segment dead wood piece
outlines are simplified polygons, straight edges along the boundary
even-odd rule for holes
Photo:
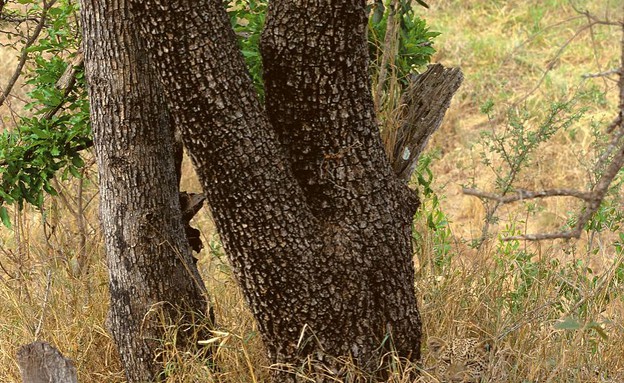
[[[186,236],[193,251],[200,252],[203,247],[200,235],[201,234],[199,230],[191,226],[190,222],[197,213],[202,208],[205,197],[203,194],[180,192],[179,194],[182,216],[182,222],[185,228]]]
[[[446,68],[440,64],[433,64],[423,73],[415,77],[404,93],[401,104],[405,106],[402,118],[404,124],[398,129],[393,151],[390,156],[395,173],[402,179],[408,182],[417,164],[418,159],[425,147],[431,135],[439,128],[453,96],[460,86],[463,80],[463,74],[459,68]]]
[[[75,56],[71,63],[70,62],[63,74],[57,81],[55,85],[59,90],[68,91],[72,88],[75,82],[77,73],[84,64],[84,55],[82,51],[78,51]]]
[[[21,373],[23,383],[78,383],[76,370],[72,361],[66,358],[55,348],[47,343],[38,341],[22,346],[17,353],[17,360]]]

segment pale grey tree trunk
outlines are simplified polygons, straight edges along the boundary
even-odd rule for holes
[[[167,109],[159,86],[124,2],[84,0],[81,4],[86,76],[88,80],[95,149],[99,171],[100,213],[106,248],[111,304],[107,323],[115,341],[129,382],[147,382],[155,380],[163,367],[155,357],[159,341],[164,337],[160,314],[164,314],[165,320],[179,325],[181,333],[177,338],[183,348],[187,335],[183,330],[206,315],[207,308],[205,288],[192,259],[181,218],[178,186],[173,156],[173,134]],[[190,348],[194,339],[188,338]]]

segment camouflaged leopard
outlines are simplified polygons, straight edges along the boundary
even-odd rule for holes
[[[441,382],[456,383],[479,383],[488,366],[489,362],[489,356],[491,349],[490,342],[481,340],[474,338],[467,338],[455,339],[448,343],[440,338],[430,336],[427,343],[430,354],[435,362],[433,369],[434,374]]]

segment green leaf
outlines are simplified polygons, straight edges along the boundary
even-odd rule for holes
[[[80,178],[81,176],[78,170],[73,166],[68,166],[67,168],[73,177],[74,176],[76,178]]]
[[[567,317],[562,321],[555,324],[554,327],[555,329],[564,330],[578,330],[584,327],[583,326],[577,319],[576,319],[572,317]]]
[[[82,158],[77,154],[71,159],[72,163],[75,167],[80,168],[84,166],[84,162]],[[72,173],[73,175],[73,172]]]
[[[5,206],[0,206],[0,218],[5,226],[10,229],[11,228],[11,224],[9,216],[8,211]]]
[[[427,5],[424,1],[420,0],[416,0],[417,3],[426,8],[429,8],[428,3]]]

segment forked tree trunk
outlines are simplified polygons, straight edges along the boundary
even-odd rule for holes
[[[162,325],[169,321],[178,324],[182,328],[205,315],[207,306],[204,286],[193,262],[181,218],[179,195],[173,156],[173,136],[163,98],[145,54],[144,48],[133,26],[124,2],[83,0],[81,4],[86,74],[88,79],[95,150],[99,169],[100,195],[100,212],[109,269],[111,303],[108,320],[108,326],[117,345],[129,382],[147,382],[155,380],[162,367],[155,358],[159,340],[164,337]],[[178,341],[183,344],[186,334],[178,335]]]
[[[131,3],[166,94],[167,101],[177,125],[183,128],[183,137],[209,201],[219,231],[235,271],[258,323],[272,362],[299,365],[307,358],[337,367],[331,356],[350,356],[369,373],[378,366],[381,355],[393,347],[400,356],[413,360],[419,359],[421,328],[415,295],[411,243],[411,221],[418,204],[416,196],[394,175],[383,150],[374,116],[367,69],[365,1],[271,0],[263,42],[263,52],[267,90],[266,112],[259,103],[221,1],[214,0],[165,2],[136,0]],[[296,376],[275,372],[276,382],[296,380]]]

